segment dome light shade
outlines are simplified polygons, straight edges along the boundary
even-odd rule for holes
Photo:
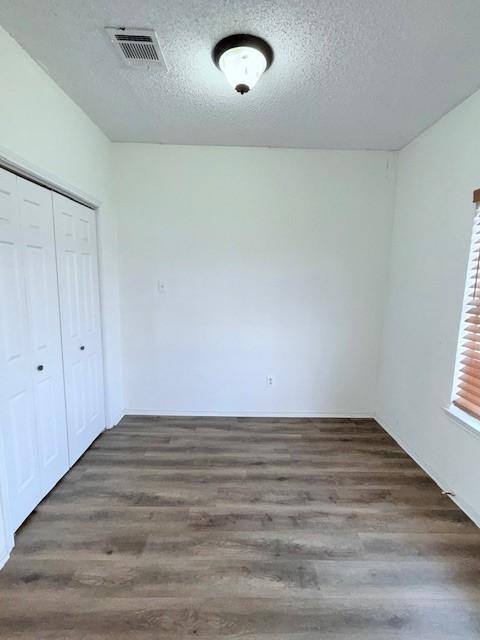
[[[262,75],[269,67],[273,60],[273,52],[269,44],[260,38],[244,34],[236,34],[223,39],[214,47],[213,57],[216,64],[223,73],[231,86],[242,95],[254,87]]]
[[[219,66],[225,75],[230,85],[235,89],[241,93],[247,92],[254,87],[266,68],[267,62],[263,54],[257,49],[250,47],[235,47],[224,52],[221,56],[219,62]]]

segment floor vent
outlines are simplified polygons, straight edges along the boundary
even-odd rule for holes
[[[106,31],[112,43],[126,65],[133,67],[140,67],[152,69],[159,68],[166,71],[166,66],[155,31],[147,29],[139,29],[115,28],[107,27]]]

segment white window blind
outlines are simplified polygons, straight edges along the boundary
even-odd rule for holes
[[[465,300],[459,340],[459,359],[453,397],[453,404],[463,410],[480,419],[480,190],[473,192],[476,206],[466,283]]]

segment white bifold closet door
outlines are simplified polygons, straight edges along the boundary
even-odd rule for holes
[[[0,412],[1,432],[4,442],[11,525],[14,531],[69,468],[67,438],[58,294],[51,191],[0,169]]]
[[[96,231],[95,211],[54,192],[53,197],[61,319],[64,370],[70,463],[74,463],[105,427],[103,374]]]

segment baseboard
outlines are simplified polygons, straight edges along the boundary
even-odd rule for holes
[[[124,416],[130,416],[134,415],[145,416],[195,417],[242,417],[275,418],[307,418],[358,419],[373,419],[373,412],[329,412],[307,411],[296,411],[240,410],[228,411],[206,410],[198,410],[190,411],[170,409],[148,409],[130,408],[124,410]]]
[[[402,438],[396,432],[381,416],[377,415],[375,419],[378,423],[397,443],[432,479],[439,487],[443,491],[451,491],[453,490],[439,472],[419,456],[413,447]],[[480,512],[461,496],[456,494],[447,496],[480,528]]]
[[[105,426],[105,430],[110,430],[116,427],[124,416],[126,414],[122,413],[110,424],[108,424]]]

